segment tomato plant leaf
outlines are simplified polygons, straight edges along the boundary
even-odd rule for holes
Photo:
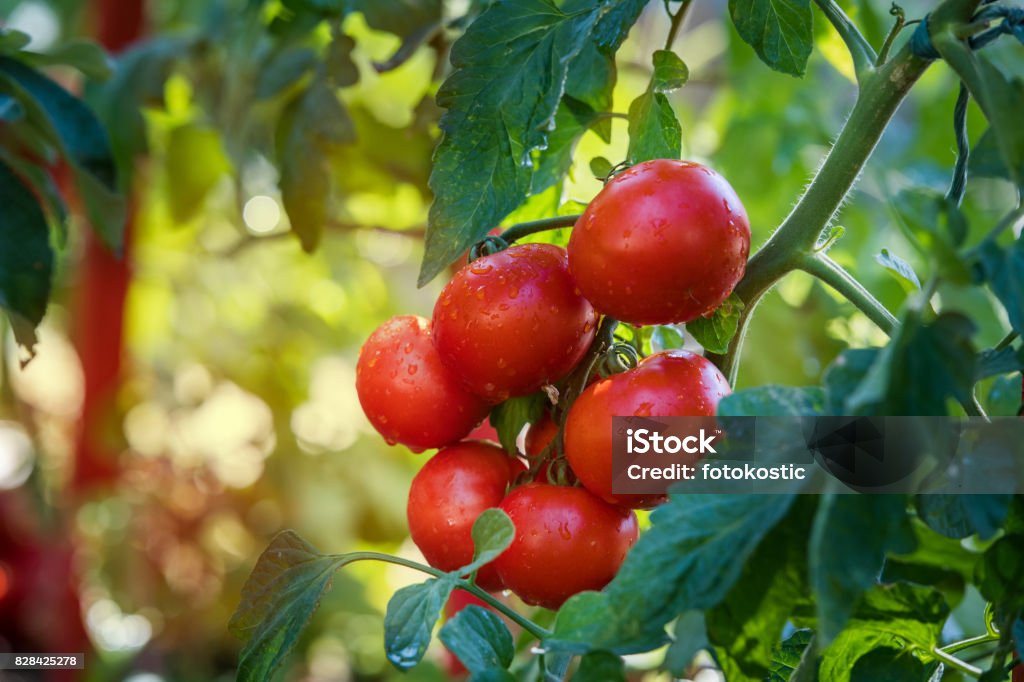
[[[1005,249],[988,240],[981,246],[980,253],[982,268],[993,292],[1005,308],[1010,321],[1015,331],[1024,334],[1024,240],[1018,239]]]
[[[663,667],[675,677],[682,678],[698,652],[711,648],[708,640],[704,612],[694,610],[685,612],[676,620],[673,630],[673,640],[666,652]]]
[[[7,164],[0,161],[0,204],[3,208],[3,229],[0,233],[0,304],[7,312],[17,342],[32,354],[36,341],[35,328],[43,320],[51,289],[54,264],[54,254],[50,244],[49,231],[45,216],[33,193]]]
[[[470,605],[460,611],[442,627],[439,636],[441,640],[471,673],[482,672],[490,668],[507,668],[511,665],[514,654],[514,644],[512,636],[502,619],[492,611],[476,605]]]
[[[19,30],[7,28],[0,28],[0,54],[16,54],[31,42],[31,36]]]
[[[809,0],[729,0],[729,9],[732,20],[741,38],[755,50],[762,61],[772,69],[796,76],[803,76],[813,46],[812,23],[813,19]]]
[[[474,561],[459,571],[464,574],[475,571],[492,561],[506,549],[513,541],[515,534],[515,528],[509,516],[503,511],[496,508],[484,510],[474,523],[471,531],[474,545]]]
[[[753,415],[760,416],[811,416],[820,414],[824,403],[824,391],[817,387],[793,387],[774,385],[766,385],[748,389],[740,390],[724,397],[719,403],[717,414],[726,417]]]
[[[51,79],[23,64],[9,57],[0,57],[0,74],[27,112],[29,118],[43,134],[47,142],[69,162],[92,227],[108,247],[115,252],[121,252],[126,215],[125,199],[118,191],[116,167],[107,132],[90,108]]]
[[[381,2],[377,0],[352,0],[349,5],[353,10],[361,12],[369,26],[377,30],[389,32],[405,39],[421,30],[425,26],[438,23],[442,18],[442,0],[404,0],[400,2]]]
[[[971,339],[975,331],[975,324],[966,316],[956,313],[943,313],[930,323],[922,322],[918,311],[910,311],[896,330],[889,344],[877,356],[861,384],[847,399],[848,414],[871,414],[932,416],[948,414],[947,401],[952,398],[965,403],[972,401],[974,379],[976,375],[976,355]]]
[[[721,602],[739,577],[745,562],[765,536],[786,513],[795,498],[789,495],[758,495],[744,496],[708,495],[676,495],[651,514],[652,527],[639,540],[627,556],[617,575],[602,593],[578,595],[567,602],[559,612],[554,629],[556,639],[622,654],[644,649],[634,648],[664,639],[664,625],[685,610],[710,608]]]
[[[1020,374],[998,376],[992,383],[987,396],[986,407],[988,414],[995,416],[1012,416],[1017,414],[1022,405],[1021,390],[1022,378]]]
[[[24,51],[20,53],[19,57],[33,66],[65,65],[73,67],[90,79],[102,81],[110,77],[112,73],[112,66],[111,61],[101,46],[89,40],[75,39],[60,43],[44,53]]]
[[[455,577],[449,574],[439,578],[431,578],[422,583],[412,585],[402,588],[393,595],[387,606],[384,622],[385,650],[388,660],[399,670],[406,670],[414,666],[422,659],[430,642],[433,629],[439,618],[443,607],[457,583]]]
[[[634,164],[653,159],[662,158],[679,159],[681,154],[681,127],[665,94],[649,90],[633,101],[629,108],[628,119],[629,144],[627,154],[628,160]]]
[[[238,681],[268,681],[294,647],[303,629],[316,609],[323,594],[329,587],[334,572],[346,562],[343,556],[323,556],[312,546],[291,530],[278,534],[259,558],[243,588],[241,601],[228,624],[229,631],[245,643],[239,660]]]
[[[979,590],[985,599],[1008,609],[1024,609],[1024,535],[1004,535],[985,551],[977,567],[975,579]]]
[[[429,213],[426,249],[418,283],[424,284],[497,224],[523,201],[533,185],[532,152],[547,145],[549,129],[562,98],[571,61],[586,46],[602,16],[637,5],[635,0],[588,1],[561,8],[550,0],[493,3],[479,15],[453,47],[451,54],[452,72],[437,93],[437,103],[447,110],[439,122],[443,135],[435,154],[430,186],[436,196]]]
[[[841,353],[829,366],[824,373],[822,381],[826,396],[823,414],[830,415],[844,415],[849,414],[845,403],[849,397],[862,382],[876,359],[880,350],[873,348],[849,349]]]
[[[833,641],[843,628],[863,593],[876,583],[887,553],[907,553],[914,549],[915,539],[906,514],[907,499],[898,495],[831,494],[823,497],[814,520],[809,546],[809,562],[810,580],[817,596],[818,636],[824,647]]]
[[[288,89],[296,86],[306,74],[310,72],[318,60],[317,52],[307,47],[294,46],[283,50],[271,56],[263,65],[256,80],[254,94],[256,99],[260,100],[273,98]]]
[[[745,677],[762,680],[769,675],[773,657],[773,644],[777,642],[794,608],[807,592],[807,538],[814,509],[810,498],[801,498],[792,508],[784,520],[769,532],[746,563],[741,576],[722,602],[708,611],[706,615],[708,638],[714,645],[727,679]]]
[[[489,421],[498,433],[500,444],[511,454],[515,454],[517,450],[517,438],[525,425],[536,422],[542,417],[544,409],[548,402],[547,396],[542,391],[525,396],[514,397],[496,406],[490,413]]]
[[[658,325],[651,328],[650,344],[652,352],[659,352],[665,350],[669,350],[682,348],[685,343],[685,336],[675,325]]]
[[[832,682],[848,682],[857,660],[877,648],[897,648],[910,655],[909,649],[916,649],[919,653],[928,652],[938,643],[943,624],[948,616],[949,608],[940,592],[932,588],[904,583],[877,586],[866,592],[847,626],[824,652],[820,672],[820,679]]]
[[[850,674],[850,682],[929,682],[939,663],[935,661],[926,664],[904,650],[883,647],[869,652],[857,660]]]
[[[1012,497],[1005,495],[980,495],[928,494],[915,497],[915,505],[918,515],[927,526],[936,532],[949,538],[961,539],[976,534],[983,539],[989,539],[999,530],[1006,518]],[[1017,386],[1019,394],[1019,380]]]
[[[881,253],[875,255],[875,260],[894,276],[894,277],[907,291],[914,290],[921,290],[921,285],[920,280],[909,263],[900,257],[893,254],[886,249],[882,249]]]
[[[727,352],[730,343],[737,330],[740,316],[744,308],[742,301],[733,293],[715,310],[708,316],[696,318],[686,324],[686,329],[708,352],[720,354]]]
[[[670,50],[656,50],[653,55],[653,62],[654,70],[651,85],[654,92],[665,93],[676,90],[684,86],[690,77],[688,68],[681,58],[674,52]]]
[[[570,682],[625,682],[625,672],[623,660],[618,656],[606,651],[595,651],[585,654],[581,659],[579,667],[570,679]]]
[[[1024,350],[1019,350],[1009,346],[999,350],[987,349],[978,354],[975,381],[980,381],[995,376],[1017,372],[1024,366]]]
[[[516,678],[507,670],[503,668],[492,668],[474,673],[469,678],[469,682],[515,682]]]
[[[207,196],[221,178],[232,169],[217,131],[209,127],[188,123],[174,128],[169,134],[167,150],[164,158],[167,181],[168,201],[172,218],[179,223],[185,223],[195,218],[203,207]]]
[[[786,639],[772,648],[772,659],[767,682],[790,682],[794,673],[798,668],[813,638],[813,632],[809,629],[800,629],[795,631]]]
[[[338,146],[352,143],[355,139],[355,130],[347,110],[338,99],[332,86],[324,79],[318,78],[288,105],[278,124],[276,135],[282,201],[293,230],[305,251],[312,252],[319,243],[327,220],[331,195],[330,153]]]

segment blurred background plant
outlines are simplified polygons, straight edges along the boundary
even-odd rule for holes
[[[400,447],[386,447],[365,422],[353,389],[358,346],[378,323],[398,312],[428,314],[441,282],[415,288],[430,194],[427,183],[439,112],[433,98],[464,18],[486,2],[336,0],[0,1],[0,20],[10,58],[42,71],[87,102],[107,130],[125,215],[95,212],[117,206],[116,193],[99,202],[86,186],[73,193],[75,165],[47,157],[28,184],[47,197],[47,175],[69,200],[66,222],[56,201],[46,204],[55,264],[50,300],[30,363],[24,336],[5,331],[0,401],[0,651],[93,651],[87,671],[38,679],[232,680],[238,645],[224,629],[255,556],[278,530],[292,526],[326,552],[370,549],[415,556],[405,525],[403,500],[421,459]],[[819,21],[808,81],[769,71],[734,33],[722,2],[697,2],[674,45],[689,68],[688,87],[667,95],[682,124],[683,156],[708,163],[728,178],[748,207],[756,245],[782,219],[819,162],[855,95],[853,70],[839,37]],[[904,106],[838,221],[846,233],[830,255],[857,275],[891,309],[897,309],[914,284],[882,266],[883,249],[922,269],[916,251],[898,236],[891,198],[910,184],[944,189],[955,154],[951,117],[956,89],[948,69],[931,69]],[[748,337],[740,384],[809,384],[842,349],[885,342],[865,316],[802,273],[794,273],[764,301]],[[287,675],[290,680],[381,680],[399,677],[383,658],[381,613],[389,596],[411,578],[399,570],[368,563],[339,572]],[[569,181],[532,197],[508,222],[556,214],[566,201],[588,201],[600,187],[589,166],[598,155],[615,163],[626,157],[626,121],[613,118],[611,143],[584,133]],[[650,3],[622,50],[612,111],[621,112],[648,86],[650,53],[662,44],[667,23],[662,3]],[[1005,213],[1014,194],[984,154],[975,154],[964,211],[979,231]],[[1005,327],[987,293],[950,288],[938,293],[976,311],[983,344],[995,345]],[[892,20],[882,4],[856,0],[842,3],[877,46]],[[986,387],[981,396],[992,414],[1012,414],[1019,401],[1019,377]],[[966,623],[980,623],[983,600],[971,589],[958,608]],[[404,679],[445,679],[439,652]],[[0,206],[0,248],[13,249],[12,213]],[[0,119],[0,146],[10,152],[16,120]],[[113,55],[108,63],[80,42],[84,37],[100,41]],[[907,2],[907,17],[920,17],[928,3]],[[972,141],[983,134],[976,110],[970,118]],[[631,662],[640,670],[658,665],[651,657]],[[996,46],[995,59],[1020,59]]]

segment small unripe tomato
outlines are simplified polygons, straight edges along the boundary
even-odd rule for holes
[[[474,549],[471,533],[474,522],[484,510],[499,506],[511,481],[525,469],[519,460],[508,456],[503,449],[493,444],[480,441],[464,441],[442,449],[425,463],[413,480],[408,497],[407,516],[411,537],[430,565],[444,571],[454,570],[472,562]],[[477,576],[477,583],[481,588],[491,591],[501,590],[502,586],[492,563],[482,567]]]
[[[495,402],[533,392],[543,385],[557,381],[570,372],[585,354],[596,332],[597,315],[588,301],[581,296],[569,274],[565,249],[550,244],[523,244],[480,258],[461,269],[443,290],[435,306],[433,317],[433,340],[441,358],[472,392]]]
[[[568,413],[563,436],[566,457],[578,478],[589,491],[608,502],[631,508],[650,508],[666,501],[665,495],[617,494],[612,493],[612,416],[619,416],[714,416],[720,399],[732,392],[724,375],[709,361],[697,354],[681,350],[673,350],[655,354],[643,359],[637,367],[609,377],[589,386],[573,404]]]
[[[356,367],[356,389],[360,403],[370,423],[390,444],[401,443],[417,451],[443,446],[461,439],[487,415],[489,408],[485,402],[467,390],[458,379],[441,361],[431,341],[430,322],[422,317],[407,315],[392,318],[376,329],[363,345]]]
[[[571,595],[587,590],[600,590],[615,576],[627,552],[638,537],[638,523],[634,512],[609,505],[582,488],[557,486],[534,482],[518,487],[510,492],[499,507],[512,519],[516,531],[513,543],[493,562],[504,585],[527,603],[557,610]]]
[[[750,243],[750,226],[744,207],[727,180],[701,164],[675,160],[659,159],[640,163],[614,177],[591,202],[574,227],[568,247],[570,270],[583,295],[602,313],[632,324],[646,325],[685,322],[712,312],[727,298],[744,274]]]

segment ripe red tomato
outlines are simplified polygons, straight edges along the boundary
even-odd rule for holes
[[[466,435],[466,440],[484,440],[496,443],[500,442],[498,434],[495,428],[490,424],[489,420],[485,420]]]
[[[390,444],[401,443],[417,451],[443,446],[461,439],[487,415],[488,407],[485,402],[465,389],[458,379],[441,361],[431,341],[430,321],[417,316],[399,316],[390,319],[375,330],[363,345],[357,365],[356,384],[357,393],[364,412],[371,423]]]
[[[615,495],[612,491],[612,433],[611,420],[613,416],[714,416],[719,400],[731,392],[725,377],[712,363],[701,356],[687,351],[675,350],[655,354],[641,361],[636,368],[611,376],[588,387],[570,408],[563,435],[566,456],[574,472],[586,488],[604,500],[630,508],[648,508],[666,501],[663,495]]]
[[[585,590],[599,590],[614,577],[626,554],[639,535],[636,513],[607,504],[582,488],[555,486],[534,482],[513,489],[499,507],[508,514],[516,528],[515,540],[494,562],[503,584],[527,603],[557,610],[570,596]]]
[[[407,515],[411,537],[431,566],[446,571],[454,570],[471,562],[473,557],[472,526],[480,514],[487,509],[499,506],[511,481],[525,469],[520,461],[507,455],[504,450],[494,444],[478,441],[464,441],[444,448],[426,462],[414,478],[409,493]],[[493,565],[489,564],[479,571],[476,582],[484,589],[494,591],[503,589]]]
[[[641,163],[614,177],[588,206],[572,231],[568,249],[571,274],[585,297],[601,312],[632,324],[659,324],[690,321],[715,309],[727,298],[744,273],[750,245],[749,221],[742,203],[724,177],[697,163],[660,159]]]
[[[435,306],[433,317],[434,343],[443,361],[462,378],[466,386],[475,393],[497,402],[512,396],[527,394],[566,375],[581,360],[596,332],[597,315],[588,301],[581,296],[569,274],[565,249],[547,244],[524,244],[480,258],[466,266],[446,285]]]

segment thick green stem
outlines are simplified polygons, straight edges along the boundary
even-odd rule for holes
[[[856,103],[839,136],[818,172],[793,210],[764,245],[750,260],[744,277],[736,288],[736,293],[745,306],[737,331],[726,354],[710,356],[735,386],[738,361],[750,316],[761,298],[780,278],[798,267],[802,259],[812,252],[821,233],[834,216],[867,161],[896,110],[910,89],[931,63],[913,54],[905,45],[895,56],[863,80]],[[953,24],[968,22],[981,0],[945,0],[930,15],[929,26],[941,32]]]
[[[874,69],[874,65],[878,58],[874,50],[860,31],[850,20],[842,9],[832,0],[815,0],[818,6],[832,24],[844,42],[852,58],[858,82],[862,82]]]
[[[511,243],[530,235],[541,232],[554,229],[568,227],[572,227],[581,216],[579,215],[567,215],[516,224],[508,228],[501,233],[500,237],[507,242]]]
[[[539,640],[550,636],[550,632],[520,614],[468,580],[458,579],[458,587],[469,592],[483,601],[496,610],[503,614]],[[383,553],[368,551],[335,555],[331,558],[337,559],[339,567],[360,561],[378,561],[394,564],[419,571],[437,578],[444,578],[448,573],[408,559]]]
[[[823,281],[842,295],[861,311],[885,333],[890,336],[897,323],[897,319],[858,281],[838,264],[823,253],[806,256],[799,265],[801,269]]]

